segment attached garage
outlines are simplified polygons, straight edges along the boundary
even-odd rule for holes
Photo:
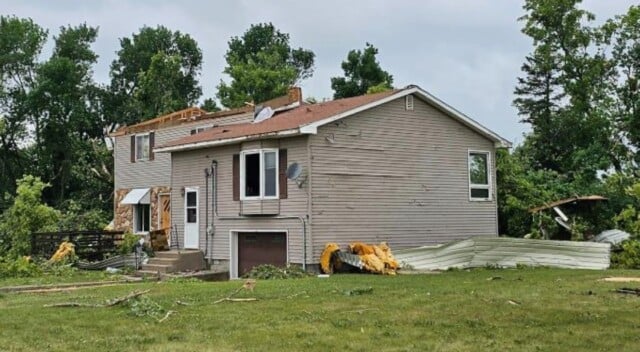
[[[249,271],[255,266],[263,264],[269,264],[280,267],[287,266],[287,237],[285,232],[237,232],[237,276],[239,277]]]

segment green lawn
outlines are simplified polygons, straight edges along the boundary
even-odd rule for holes
[[[0,287],[32,285],[45,285],[62,284],[78,282],[108,281],[121,280],[123,276],[119,275],[109,274],[104,271],[99,271],[72,270],[62,275],[54,275],[46,273],[38,277],[10,278],[0,279]]]
[[[339,351],[562,351],[637,351],[640,345],[640,297],[613,293],[615,287],[640,287],[639,283],[605,283],[597,280],[609,276],[640,276],[638,271],[585,271],[546,269],[483,270],[446,272],[438,275],[404,275],[393,277],[366,275],[336,275],[326,279],[313,278],[292,280],[258,281],[254,292],[243,292],[237,297],[256,297],[260,301],[252,302],[212,304],[215,300],[224,297],[241,285],[240,281],[214,283],[187,281],[132,284],[45,294],[4,294],[0,296],[0,350],[15,351]],[[161,316],[168,310],[178,311],[161,324],[153,317],[136,317],[128,305],[105,308],[43,308],[44,304],[67,302],[99,303],[107,299],[123,296],[136,289],[151,289],[148,298],[160,305],[162,311],[152,310]],[[177,300],[190,305],[176,304]]]

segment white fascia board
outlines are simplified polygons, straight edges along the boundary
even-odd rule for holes
[[[294,136],[300,134],[300,129],[290,129],[282,131],[260,134],[219,140],[198,142],[174,146],[164,147],[154,149],[154,152],[160,153],[184,151],[213,147],[237,143],[245,141],[263,139]]]

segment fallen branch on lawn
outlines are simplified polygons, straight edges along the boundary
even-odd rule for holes
[[[176,311],[170,310],[169,310],[164,317],[158,320],[158,323],[161,323],[168,319],[172,314],[176,313]]]
[[[259,299],[255,298],[235,298],[225,297],[214,302],[213,304],[216,304],[227,301],[234,302],[245,302],[256,301]]]
[[[253,292],[253,290],[255,286],[256,281],[251,279],[247,280],[246,280],[244,284],[236,290],[234,291],[226,297],[218,300],[212,304],[216,304],[227,301],[234,302],[245,302],[256,301],[259,299],[255,298],[231,298],[243,290],[249,290]]]
[[[61,303],[51,304],[44,305],[44,307],[79,307],[100,308],[111,307],[128,301],[132,299],[147,293],[151,290],[146,290],[144,291],[134,291],[123,297],[112,299],[114,300],[108,300],[103,304],[88,304],[73,302],[65,302]]]
[[[636,295],[640,296],[640,288],[620,288],[615,290],[618,293],[625,294],[629,294]]]

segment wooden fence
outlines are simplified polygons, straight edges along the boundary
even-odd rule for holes
[[[123,239],[124,231],[108,231],[95,230],[91,231],[71,231],[53,232],[31,233],[31,256],[49,257],[53,255],[60,244],[65,241],[69,241],[75,245],[76,254],[80,259],[92,261],[97,260],[103,260],[107,254],[112,254],[116,252],[118,243]]]

